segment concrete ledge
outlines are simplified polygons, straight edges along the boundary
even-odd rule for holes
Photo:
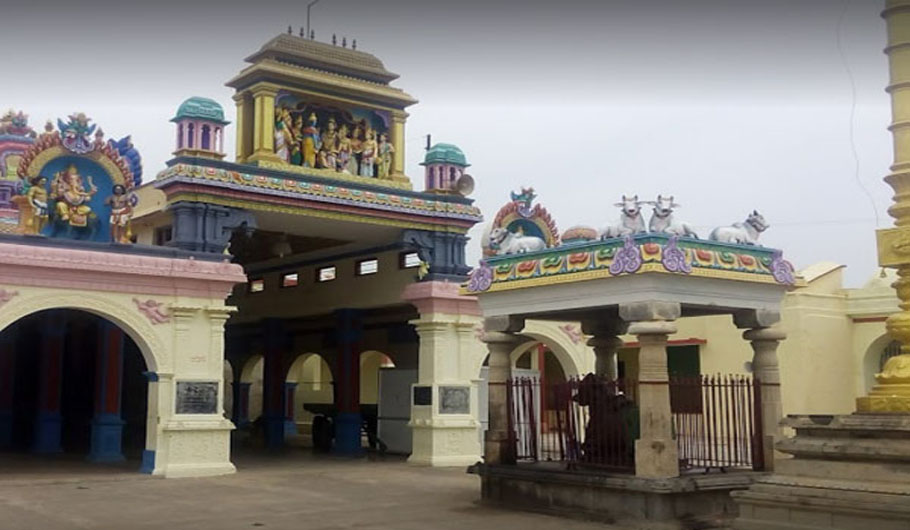
[[[739,513],[730,495],[730,491],[746,489],[763,474],[749,471],[707,475],[693,475],[664,479],[646,479],[627,475],[582,471],[568,471],[560,465],[547,463],[513,466],[494,466],[478,463],[467,470],[481,477],[482,502],[509,508],[547,513],[569,517],[591,519],[609,523],[638,524],[647,521],[650,528],[719,528],[729,524]]]

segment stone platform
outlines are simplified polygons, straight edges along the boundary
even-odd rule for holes
[[[672,478],[650,479],[621,474],[569,471],[561,464],[542,463],[522,465],[490,465],[478,463],[467,470],[481,477],[483,503],[510,508],[631,526],[637,528],[662,529],[686,529],[727,528],[737,513],[737,508],[730,495],[731,491],[747,489],[756,479],[766,474],[751,471],[689,475]]]
[[[826,529],[849,530],[910,530],[910,417],[903,415],[876,415],[854,414],[841,416],[789,416],[783,423],[796,430],[796,436],[782,441],[776,446],[780,451],[793,455],[792,459],[777,460],[775,475],[760,478],[750,489],[732,493],[741,513],[733,527],[739,530],[805,530]]]

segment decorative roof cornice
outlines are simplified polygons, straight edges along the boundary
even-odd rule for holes
[[[178,163],[159,173],[154,185],[170,196],[172,191],[180,191],[188,185],[203,187],[206,193],[215,195],[226,193],[236,198],[240,191],[246,200],[257,201],[257,195],[309,203],[321,203],[335,209],[350,213],[353,206],[360,215],[383,217],[391,215],[397,218],[413,218],[425,223],[440,225],[453,225],[465,229],[482,220],[481,211],[470,203],[441,200],[439,196],[408,192],[398,192],[321,182],[317,179],[309,180],[296,175],[264,174],[247,173],[227,168]]]
[[[463,292],[473,294],[622,276],[655,273],[723,279],[745,282],[773,284],[796,287],[805,285],[805,281],[794,274],[792,265],[783,259],[781,251],[760,246],[738,245],[655,234],[643,234],[592,242],[566,244],[540,251],[491,257],[482,260],[480,266],[474,269]]]

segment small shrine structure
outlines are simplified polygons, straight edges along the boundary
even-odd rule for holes
[[[605,520],[652,520],[680,525],[684,519],[729,520],[736,512],[728,492],[749,487],[758,472],[774,469],[774,443],[782,437],[777,345],[786,335],[776,327],[783,295],[800,280],[780,251],[756,244],[756,238],[768,225],[756,211],[745,222],[715,229],[708,240],[685,234],[687,224],[665,220],[675,204],[660,197],[655,202],[623,197],[620,222],[600,232],[588,227],[572,227],[560,235],[547,210],[535,201],[534,189],[524,189],[498,212],[484,242],[484,257],[461,292],[476,296],[485,320],[483,339],[489,350],[489,426],[485,437],[485,462],[472,468],[481,478],[484,501],[536,510],[580,513]],[[557,389],[542,388],[533,392],[553,392],[548,399],[563,400],[547,430],[541,430],[525,386],[536,384],[511,377],[509,356],[529,319],[562,322],[580,322],[597,357],[596,373]],[[719,379],[675,380],[668,371],[667,342],[679,319],[705,315],[727,315],[753,347],[752,377],[733,375]],[[626,333],[638,338],[637,374],[618,374],[615,355]],[[649,231],[641,212],[643,204],[654,204]],[[750,399],[711,398],[710,394],[729,396],[745,388]]]

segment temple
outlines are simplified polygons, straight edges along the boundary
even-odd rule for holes
[[[404,171],[406,110],[418,101],[392,84],[399,78],[371,53],[287,33],[267,41],[229,81],[236,107],[232,118],[215,99],[192,94],[174,105],[172,159],[149,174],[128,130],[111,137],[83,111],[56,118],[35,132],[25,112],[9,111],[0,118],[0,450],[48,455],[63,453],[169,478],[233,474],[235,454],[247,451],[282,455],[303,448],[350,458],[369,452],[403,455],[413,465],[466,467],[479,478],[484,503],[668,528],[853,528],[822,521],[906,521],[907,421],[910,355],[906,201],[908,48],[899,26],[910,17],[907,0],[891,0],[885,13],[890,29],[894,104],[896,228],[879,231],[880,264],[897,269],[897,298],[884,271],[861,289],[843,289],[839,264],[821,263],[797,272],[780,249],[763,246],[770,224],[756,208],[704,234],[679,218],[675,196],[616,195],[615,220],[602,230],[576,224],[563,231],[531,187],[516,188],[486,222],[475,267],[466,264],[467,232],[485,219],[470,197],[476,186],[467,154],[451,142],[426,146],[422,187]],[[876,516],[858,515],[849,505],[870,501],[881,508]],[[225,148],[226,132],[237,138],[232,158]],[[896,466],[876,476],[880,461]]]
[[[227,83],[236,90],[237,115],[232,125],[216,100],[192,96],[176,107],[173,159],[143,184],[141,157],[128,136],[113,141],[84,113],[75,113],[34,133],[22,112],[5,115],[0,132],[0,211],[2,275],[0,297],[1,358],[0,445],[43,453],[82,452],[102,462],[140,458],[142,471],[167,477],[232,473],[231,443],[241,446],[259,439],[268,450],[280,449],[295,436],[305,436],[318,448],[352,456],[362,452],[361,434],[366,431],[371,446],[408,454],[413,464],[467,465],[480,459],[477,383],[484,348],[474,337],[480,311],[457,291],[470,269],[465,262],[466,232],[483,218],[467,196],[474,187],[463,152],[446,143],[427,151],[426,191],[416,191],[404,170],[406,108],[417,101],[389,83],[398,77],[369,53],[281,34],[246,59],[249,64]],[[224,142],[226,127],[235,127],[236,161],[228,162]],[[409,405],[413,387],[429,401]],[[40,352],[37,362],[25,356],[26,351]]]

